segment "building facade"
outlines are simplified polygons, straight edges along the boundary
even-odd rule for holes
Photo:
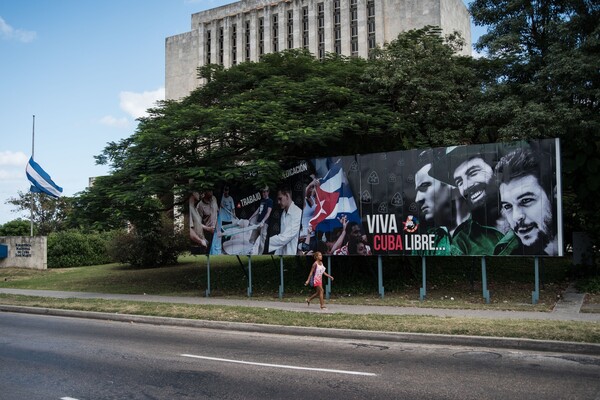
[[[445,34],[458,31],[467,42],[462,53],[471,54],[470,17],[463,0],[243,0],[227,5],[193,14],[191,20],[191,31],[167,38],[165,46],[166,60],[166,99],[178,99],[186,96],[202,83],[197,76],[197,68],[210,63],[222,65],[227,68],[246,61],[257,61],[264,54],[291,49],[306,48],[318,58],[324,58],[327,53],[332,53],[367,58],[370,49],[393,40],[403,31],[422,28],[427,25],[439,26]]]

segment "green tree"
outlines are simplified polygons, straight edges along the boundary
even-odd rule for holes
[[[164,194],[173,193],[181,200],[193,188],[211,188],[224,180],[240,178],[249,171],[257,173],[249,178],[257,185],[272,184],[280,179],[282,164],[295,160],[354,151],[379,141],[364,138],[383,138],[392,114],[375,96],[362,89],[360,84],[366,61],[332,56],[322,63],[301,50],[265,55],[260,63],[244,63],[226,70],[212,65],[204,67],[198,73],[209,82],[179,102],[169,101],[150,111],[150,116],[142,119],[135,134],[117,143],[109,143],[97,160],[111,165],[113,174],[97,181],[91,191],[102,196],[102,203],[138,227],[157,218],[157,214],[173,207],[172,199]]]
[[[385,143],[387,149],[382,151],[390,150],[389,142],[401,142],[401,149],[450,145],[470,142],[469,127],[472,118],[471,107],[480,89],[480,78],[475,74],[472,58],[457,55],[457,51],[464,47],[464,42],[457,33],[443,37],[439,28],[426,27],[401,34],[397,39],[371,52],[372,60],[365,71],[364,84],[387,101],[394,114],[393,123],[389,128],[390,140]]]
[[[480,71],[488,77],[481,100],[473,109],[478,137],[494,140],[511,140],[525,138],[560,137],[563,157],[563,192],[565,196],[565,219],[572,229],[588,231],[600,241],[600,213],[594,203],[600,195],[600,92],[600,74],[598,70],[600,63],[600,5],[594,0],[473,0],[470,8],[475,24],[488,26],[488,32],[475,44],[478,50],[487,52],[487,57],[479,62]]]
[[[29,236],[31,232],[31,227],[30,222],[19,218],[8,222],[0,226],[0,236]]]
[[[127,220],[118,204],[113,204],[110,199],[107,190],[110,186],[101,184],[87,188],[83,191],[76,194],[72,199],[72,208],[70,213],[68,214],[66,223],[70,229],[76,229],[85,232],[102,232],[127,228]],[[105,177],[97,177],[96,182],[107,178]]]
[[[12,212],[17,212],[31,214],[36,234],[43,236],[47,236],[50,232],[56,232],[65,229],[67,216],[72,208],[71,203],[71,198],[63,196],[57,199],[53,198],[42,193],[23,192],[19,191],[17,197],[10,198],[5,202],[16,207]]]

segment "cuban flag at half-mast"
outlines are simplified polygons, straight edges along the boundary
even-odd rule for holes
[[[43,170],[40,165],[35,162],[31,156],[27,165],[26,170],[27,177],[31,183],[30,191],[36,193],[44,193],[50,196],[57,198],[61,196],[63,189],[54,183],[51,178],[50,175]]]
[[[313,217],[310,221],[311,228],[315,231],[331,231],[335,227],[341,226],[338,219],[342,215],[346,215],[349,221],[353,221],[360,222],[360,218],[353,194],[343,170],[340,160],[331,166],[325,177],[321,178],[316,188],[316,206]]]

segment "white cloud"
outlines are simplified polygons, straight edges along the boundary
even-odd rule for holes
[[[107,115],[100,119],[101,124],[113,127],[122,128],[127,127],[129,126],[129,122],[128,118],[125,117],[121,118],[117,118],[113,116],[109,115]]]
[[[28,43],[32,41],[37,37],[37,33],[34,31],[30,31],[15,29],[11,26],[0,16],[0,37],[11,40],[13,39],[21,42]]]
[[[8,170],[0,169],[0,182],[5,181],[13,181],[26,179],[25,168],[21,170],[12,169]]]
[[[10,182],[21,181],[25,179],[25,168],[29,158],[26,154],[22,152],[0,151],[0,182]]]
[[[129,92],[125,91],[121,92],[119,96],[120,98],[120,108],[136,119],[142,117],[147,116],[147,109],[156,106],[156,102],[165,98],[165,89],[163,87],[153,91],[146,91],[142,93]]]
[[[29,158],[25,153],[21,152],[4,151],[0,151],[0,166],[21,167],[25,167],[29,159]]]

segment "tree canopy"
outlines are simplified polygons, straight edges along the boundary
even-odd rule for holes
[[[30,222],[19,218],[14,220],[6,222],[5,224],[0,225],[0,236],[29,236],[31,232]]]
[[[483,87],[482,100],[474,105],[475,126],[481,139],[491,141],[549,137],[561,138],[563,161],[563,191],[566,200],[565,221],[574,229],[587,231],[599,239],[600,217],[594,203],[600,194],[600,5],[596,0],[474,0],[469,7],[476,25],[488,26],[488,30],[475,45],[478,50],[487,52],[487,57],[480,60],[479,68],[487,78]]]
[[[402,143],[401,147],[391,146],[389,141],[381,142],[375,151],[387,151],[401,149],[418,148],[471,143],[470,128],[472,119],[471,106],[479,90],[481,80],[477,75],[471,58],[456,55],[465,42],[456,33],[444,38],[439,27],[426,27],[422,29],[406,32],[383,48],[375,49],[362,77],[363,83],[380,96],[394,115],[387,130],[393,141]]]
[[[5,203],[15,206],[15,212],[20,212],[30,214],[34,224],[34,233],[43,236],[47,235],[51,232],[58,231],[68,227],[67,217],[71,210],[71,203],[72,199],[68,197],[63,197],[56,199],[42,193],[23,192],[19,191],[17,197],[9,198]],[[22,221],[16,219],[10,226],[16,227],[22,225]],[[30,235],[30,228],[28,228],[27,235]]]
[[[226,70],[219,66],[208,65],[199,69],[199,77],[207,82],[181,101],[166,101],[150,111],[150,116],[141,119],[137,130],[132,136],[117,142],[109,143],[96,161],[112,166],[112,174],[96,181],[93,192],[103,199],[98,205],[103,204],[129,221],[148,220],[147,212],[171,209],[174,203],[164,194],[174,193],[176,199],[190,190],[192,180],[196,189],[211,188],[224,180],[239,179],[249,171],[255,173],[247,178],[257,185],[271,184],[279,180],[284,165],[295,160],[326,156],[396,150],[449,143],[463,136],[462,125],[468,117],[465,100],[477,85],[467,59],[454,56],[454,46],[460,46],[460,38],[442,39],[437,28],[427,27],[404,35],[383,49],[376,50],[370,60],[330,55],[320,62],[305,50],[292,50],[266,55],[257,63],[242,63]],[[89,209],[94,201],[91,197],[86,200]],[[99,217],[104,211],[94,212]]]

